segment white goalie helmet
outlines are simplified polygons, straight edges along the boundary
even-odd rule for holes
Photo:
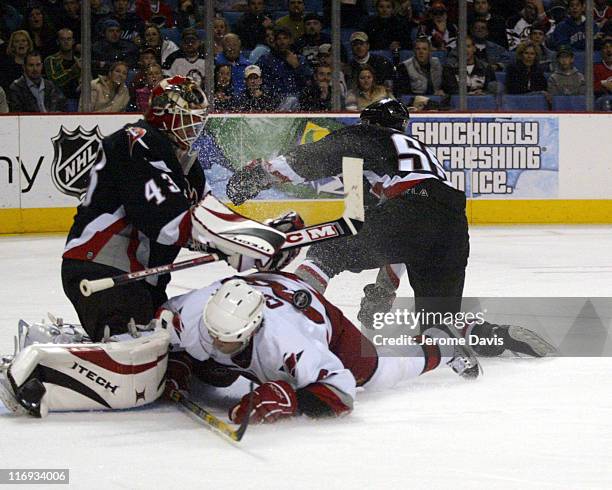
[[[204,308],[203,315],[204,323],[211,335],[223,342],[241,342],[246,343],[263,320],[263,311],[265,299],[262,293],[250,286],[244,280],[233,279],[224,283],[209,299]]]

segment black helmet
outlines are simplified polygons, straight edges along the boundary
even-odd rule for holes
[[[361,121],[395,129],[405,132],[409,118],[409,112],[407,107],[402,103],[394,99],[389,98],[385,98],[369,105],[361,112],[360,117]]]

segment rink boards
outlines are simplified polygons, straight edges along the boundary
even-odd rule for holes
[[[450,180],[468,195],[468,217],[473,224],[522,223],[612,223],[612,114],[469,114],[431,113],[413,117],[408,132],[428,145],[444,165]],[[0,118],[0,233],[45,232],[67,232],[102,137],[137,119],[138,115],[5,115]],[[223,167],[235,167],[256,157],[272,157],[297,144],[318,140],[336,128],[357,122],[354,114],[313,115],[215,116],[209,124],[213,138],[202,150],[205,154],[214,154],[217,165],[208,171],[215,195],[223,194],[224,180],[231,172]],[[284,188],[261,200],[248,202],[239,209],[242,213],[257,218],[271,217],[286,209],[296,209],[309,222],[324,221],[341,215],[342,203],[305,186],[297,192]]]

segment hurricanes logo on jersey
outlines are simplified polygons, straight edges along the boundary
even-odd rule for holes
[[[101,148],[102,137],[98,125],[88,131],[79,126],[74,131],[70,131],[61,126],[59,133],[52,140],[54,151],[54,158],[50,168],[53,182],[60,192],[78,198],[84,194],[88,186],[90,169],[95,163]]]
[[[295,379],[295,371],[298,363],[304,351],[300,351],[298,354],[293,353],[289,354],[290,353],[285,353],[283,357],[283,365],[278,369],[282,372],[286,373]]]

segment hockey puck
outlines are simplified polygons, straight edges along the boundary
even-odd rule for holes
[[[312,296],[310,292],[301,288],[293,293],[292,302],[293,306],[301,310],[305,309],[309,307],[312,301]]]

